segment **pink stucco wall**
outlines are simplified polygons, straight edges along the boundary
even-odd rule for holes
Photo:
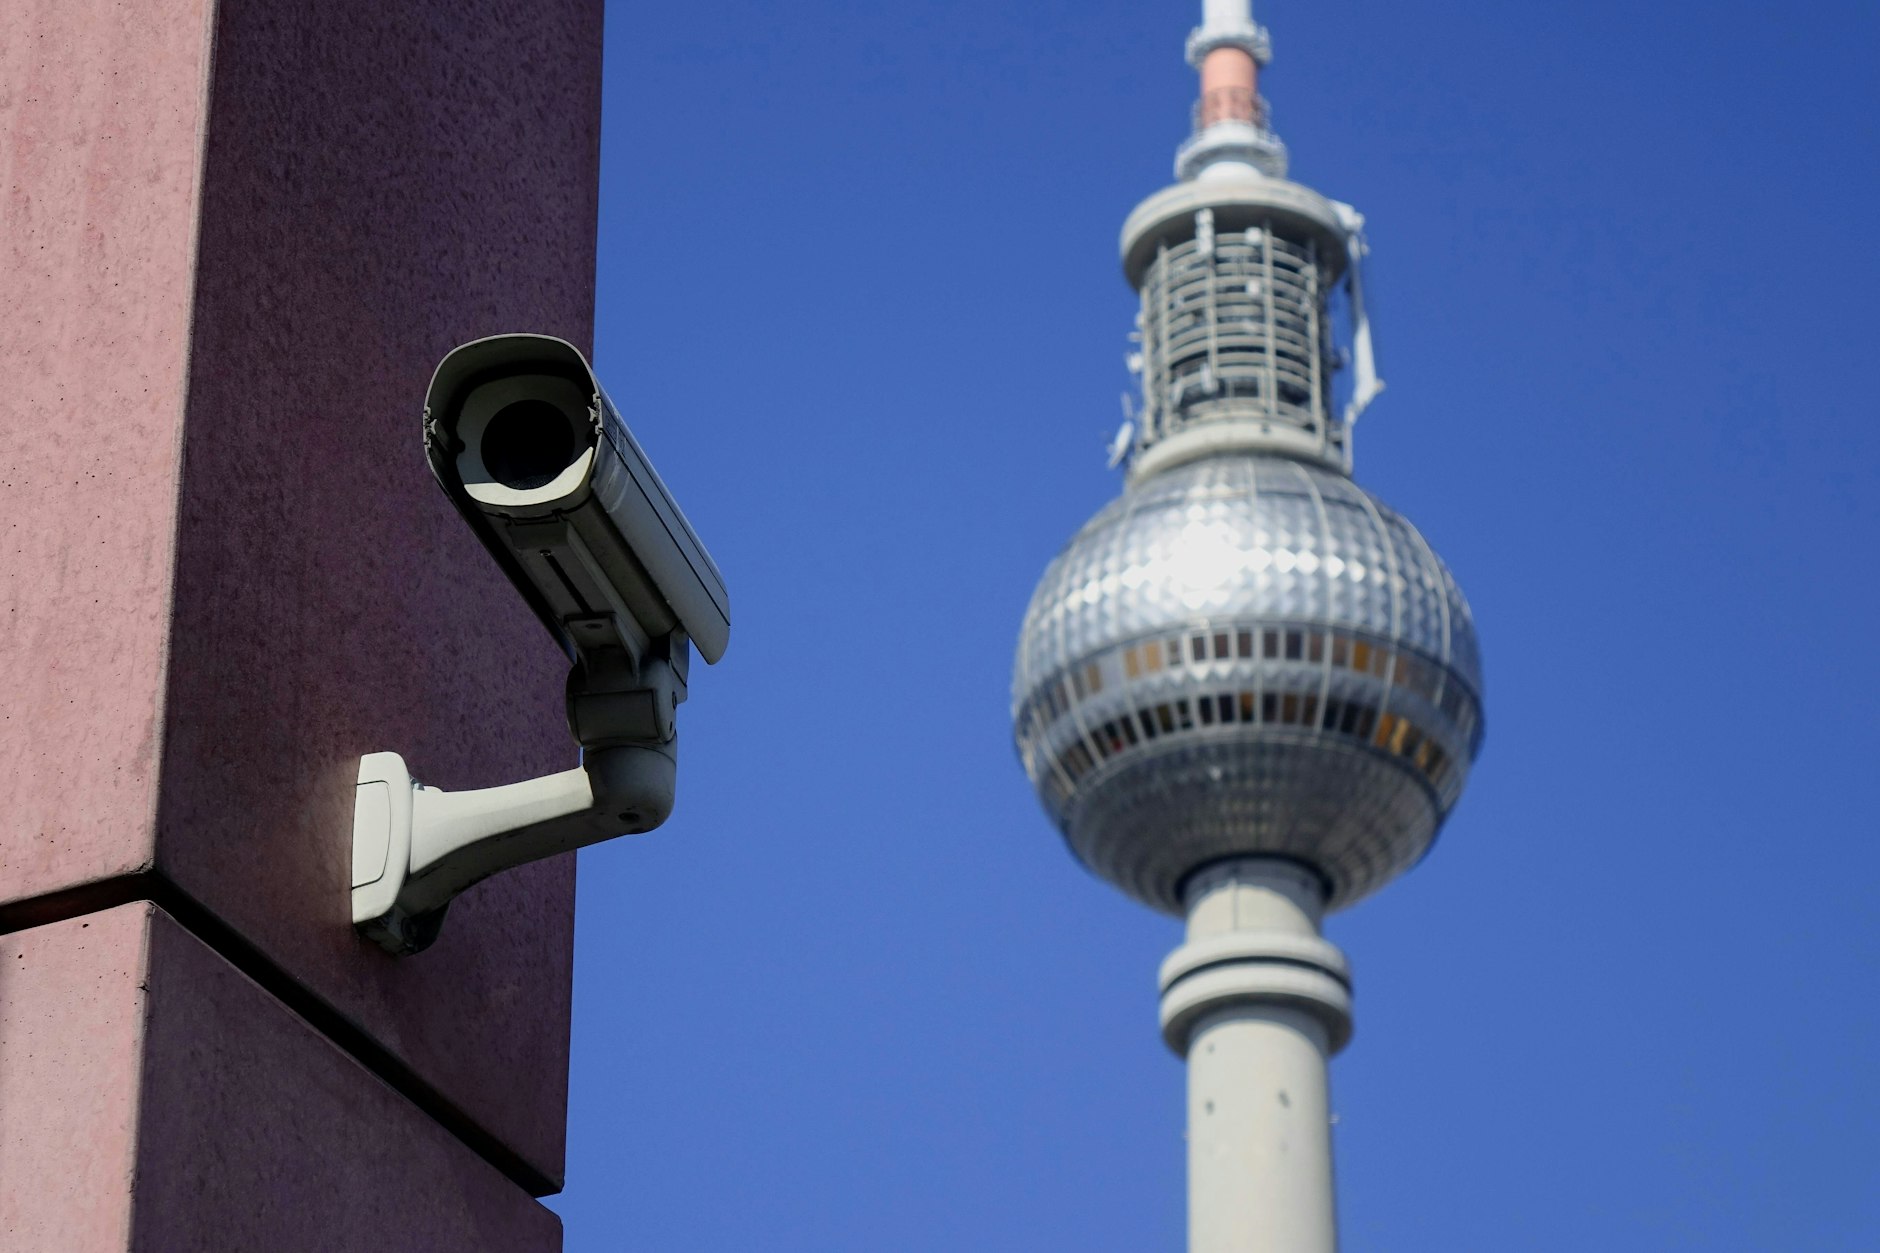
[[[143,908],[133,906],[0,937],[0,1249],[89,1252],[126,1249],[130,1230],[129,1197],[136,1164],[136,1130],[144,1031],[143,984],[147,939]]]
[[[0,304],[0,358],[7,372],[0,398],[0,667],[7,684],[0,728],[0,900],[31,896],[150,863],[173,559],[175,491],[191,320],[199,142],[210,35],[206,0],[129,6],[105,0],[7,0],[0,15]]]
[[[152,905],[132,904],[0,937],[0,1248],[65,1253],[253,1249],[281,1253],[366,1249],[550,1253],[561,1246],[556,1217]]]
[[[563,660],[438,494],[420,454],[419,409],[431,366],[454,342],[502,330],[542,330],[585,344],[591,331],[599,118],[601,0],[149,0],[0,0],[0,158],[6,161],[0,257],[0,354],[10,369],[0,412],[0,668],[12,686],[0,711],[0,929],[82,909],[97,884],[189,903],[298,995],[338,1011],[452,1110],[512,1154],[511,1173],[543,1191],[562,1177],[573,900],[572,858],[527,868],[476,887],[454,907],[442,941],[424,956],[396,962],[355,937],[347,913],[352,779],[360,753],[399,750],[424,781],[453,788],[506,782],[573,763],[559,705]]]

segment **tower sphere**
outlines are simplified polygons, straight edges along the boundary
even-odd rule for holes
[[[1321,877],[1329,908],[1346,906],[1383,885],[1425,854],[1461,791],[1482,735],[1480,664],[1470,610],[1451,574],[1412,525],[1339,472],[1308,460],[1253,450],[1218,453],[1149,474],[1095,516],[1048,567],[1026,613],[1015,667],[1013,705],[1017,742],[1026,770],[1076,856],[1091,870],[1143,903],[1179,915],[1184,881],[1212,863],[1247,855],[1295,859]]]

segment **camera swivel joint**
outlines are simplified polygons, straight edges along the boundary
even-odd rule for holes
[[[688,643],[676,632],[635,668],[619,653],[616,664],[577,664],[568,677],[568,723],[581,747],[581,766],[564,772],[492,788],[456,792],[427,787],[412,778],[400,754],[382,751],[361,757],[355,801],[352,873],[353,919],[364,935],[397,957],[421,952],[437,938],[448,906],[457,894],[500,871],[612,838],[651,831],[668,817],[674,804],[677,753],[676,706],[685,699]]]

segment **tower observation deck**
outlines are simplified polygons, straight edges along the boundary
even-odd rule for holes
[[[1258,87],[1272,44],[1244,0],[1208,0],[1187,51],[1202,80],[1193,133],[1176,154],[1176,181],[1130,213],[1120,239],[1124,274],[1141,299],[1129,362],[1140,378],[1140,401],[1112,451],[1127,468],[1124,493],[1090,520],[1045,571],[1025,617],[1013,678],[1013,718],[1019,755],[1048,812],[1083,865],[1140,902],[1188,918],[1188,940],[1162,967],[1164,1038],[1189,1062],[1191,1251],[1316,1253],[1335,1249],[1326,1062],[1351,1036],[1350,977],[1342,954],[1318,934],[1322,915],[1374,892],[1424,856],[1462,792],[1483,737],[1481,664],[1470,610],[1455,580],[1416,528],[1351,480],[1353,425],[1380,391],[1361,285],[1366,251],[1361,214],[1287,178],[1288,158]]]

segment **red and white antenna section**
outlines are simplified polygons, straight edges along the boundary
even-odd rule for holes
[[[1268,129],[1269,107],[1259,93],[1259,73],[1271,60],[1271,42],[1267,31],[1252,20],[1250,0],[1204,0],[1204,23],[1189,34],[1187,58],[1200,74],[1201,92],[1195,115],[1195,131],[1177,153],[1176,174],[1181,180],[1261,174],[1282,179],[1288,170],[1285,145]]]

